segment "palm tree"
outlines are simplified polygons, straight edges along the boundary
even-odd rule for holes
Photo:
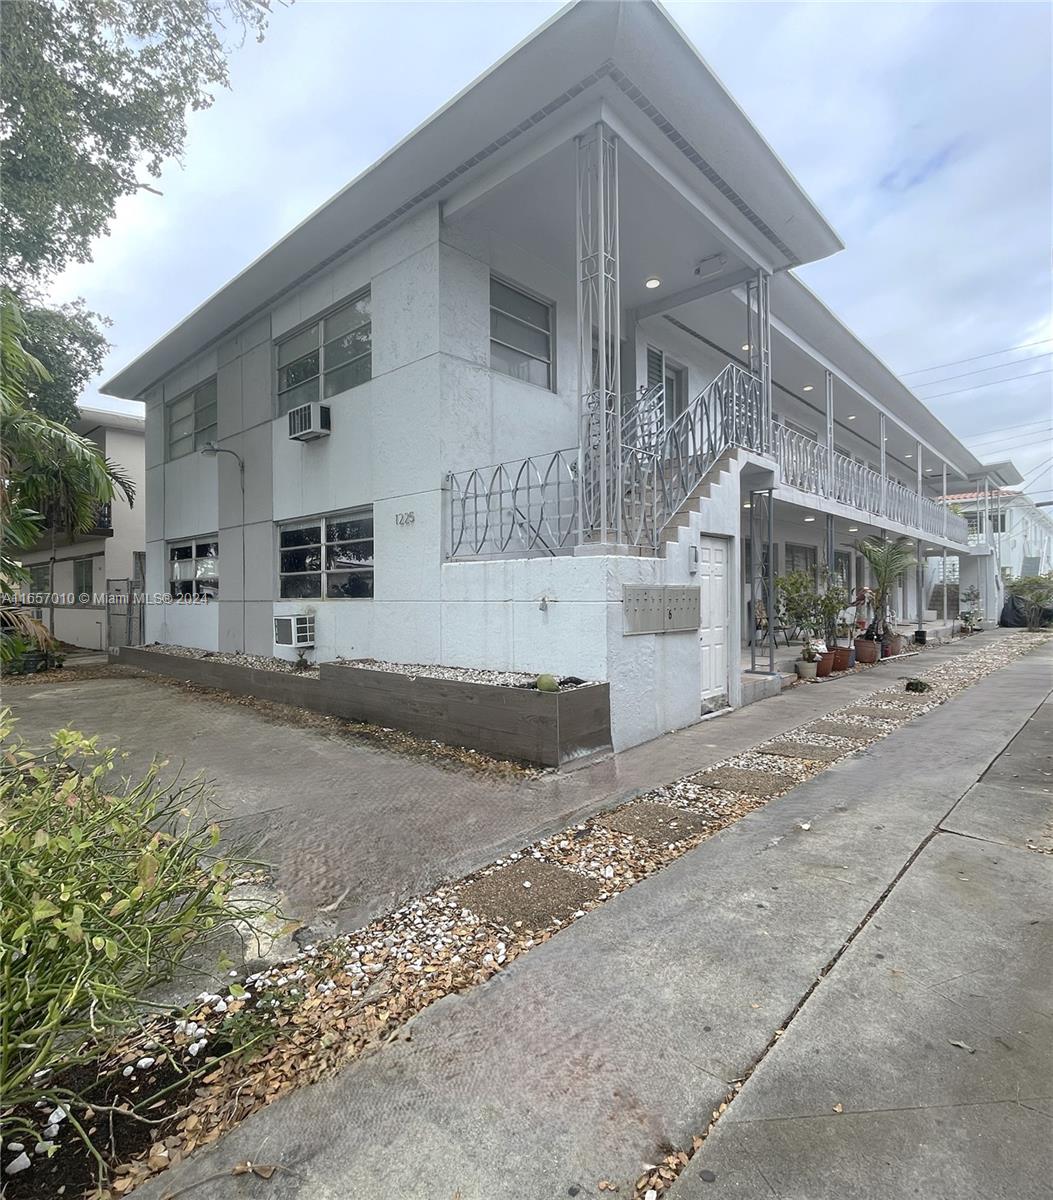
[[[857,544],[857,549],[869,563],[874,575],[874,616],[866,636],[884,642],[892,637],[890,596],[898,578],[916,563],[911,540],[905,537],[900,537],[892,541],[879,541],[864,539]]]
[[[98,446],[61,424],[41,416],[27,404],[26,382],[32,378],[47,378],[46,368],[25,350],[22,339],[27,330],[15,296],[6,288],[0,296],[0,597],[0,628],[11,628],[45,643],[51,641],[47,629],[24,613],[10,599],[29,579],[16,555],[37,543],[46,525],[51,527],[53,548],[56,529],[63,529],[71,535],[93,528],[100,506],[111,502],[119,491],[132,503],[135,488],[116,465],[106,460]],[[0,638],[0,660],[5,653],[5,642]]]

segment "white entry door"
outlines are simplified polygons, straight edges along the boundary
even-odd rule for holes
[[[700,638],[701,672],[701,699],[706,700],[728,695],[728,631],[729,599],[728,542],[724,539],[702,536],[700,540],[699,574],[701,587],[701,615]]]

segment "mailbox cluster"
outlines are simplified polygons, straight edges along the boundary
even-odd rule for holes
[[[697,632],[701,622],[701,590],[699,586],[659,585],[655,586],[625,585],[623,590],[624,634],[629,635],[680,632]]]

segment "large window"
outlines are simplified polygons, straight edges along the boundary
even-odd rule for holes
[[[30,594],[43,594],[50,591],[51,568],[48,562],[26,566],[29,577],[26,589]]]
[[[216,535],[207,535],[199,539],[169,544],[169,592],[176,599],[217,599],[219,594],[219,568],[218,563],[219,547]]]
[[[306,402],[328,398],[371,379],[371,293],[367,290],[325,317],[277,344],[277,389],[280,415]]]
[[[800,572],[807,574],[816,582],[818,577],[818,552],[816,547],[787,543],[785,547],[785,567],[787,573]]]
[[[175,459],[216,440],[217,428],[217,384],[215,377],[167,404],[167,441],[168,459]]]
[[[517,379],[551,389],[553,384],[553,361],[552,350],[553,310],[551,305],[517,290],[495,278],[491,278],[490,286],[491,340],[491,365],[493,369]]]
[[[374,582],[373,506],[366,506],[343,513],[313,519],[309,521],[281,526],[279,531],[280,577],[280,596],[287,599],[330,598],[372,598]]]

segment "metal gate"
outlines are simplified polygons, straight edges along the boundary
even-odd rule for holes
[[[124,578],[107,580],[106,591],[106,616],[107,646],[137,646],[143,644],[143,595],[141,581]]]

